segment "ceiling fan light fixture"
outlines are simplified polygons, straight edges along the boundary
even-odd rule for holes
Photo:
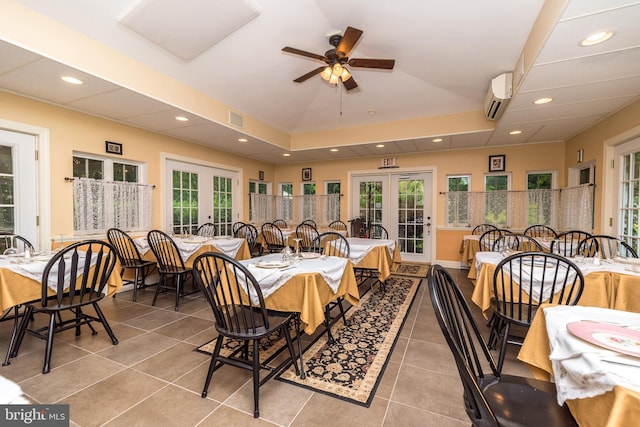
[[[343,82],[351,78],[351,75],[349,71],[344,67],[342,68],[341,79]]]
[[[321,74],[321,76],[324,80],[329,81],[332,74],[332,68],[328,66],[326,67],[325,67]]]

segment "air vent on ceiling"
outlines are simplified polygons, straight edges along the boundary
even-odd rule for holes
[[[240,115],[231,111],[229,111],[229,124],[241,128],[243,127],[243,117]]]
[[[500,118],[507,106],[512,96],[512,91],[513,73],[504,73],[492,79],[486,98],[484,108],[485,115],[488,120],[496,121]]]

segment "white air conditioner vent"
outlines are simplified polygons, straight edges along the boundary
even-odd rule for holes
[[[492,79],[486,98],[484,111],[487,119],[493,121],[498,120],[506,108],[512,96],[512,89],[513,73],[504,73]]]

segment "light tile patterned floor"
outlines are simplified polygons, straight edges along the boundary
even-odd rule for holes
[[[72,330],[56,336],[50,374],[41,375],[45,343],[32,337],[26,338],[18,358],[0,369],[0,374],[20,384],[27,397],[37,403],[70,403],[72,425],[87,426],[196,426],[385,426],[469,426],[469,421],[462,405],[462,389],[452,357],[435,319],[424,279],[372,404],[368,409],[274,380],[263,386],[260,392],[260,419],[252,418],[252,389],[249,372],[227,366],[216,372],[206,400],[200,396],[209,361],[209,356],[192,351],[195,347],[215,337],[210,309],[202,297],[197,294],[181,301],[179,313],[173,310],[173,296],[160,296],[156,307],[150,306],[153,289],[139,291],[137,304],[131,301],[131,292],[124,292],[103,302],[101,306],[120,342],[115,347],[100,326],[95,337],[86,332],[76,338]],[[510,349],[504,372],[530,376],[529,370],[515,359],[515,349]],[[471,293],[472,285],[466,278],[467,270],[449,270],[467,295]],[[0,327],[0,348],[5,352],[10,336],[11,322],[1,322]],[[476,309],[479,323],[489,336],[485,321]]]

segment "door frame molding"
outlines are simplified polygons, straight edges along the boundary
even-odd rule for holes
[[[161,188],[166,189],[171,187],[172,183],[168,181],[167,174],[167,162],[171,160],[211,168],[226,170],[238,174],[238,180],[235,184],[239,192],[239,202],[237,208],[239,218],[243,218],[244,201],[242,198],[242,192],[244,177],[243,168],[237,167],[215,162],[211,162],[200,159],[194,158],[173,153],[160,152],[160,175]],[[160,203],[161,221],[162,227],[166,227],[168,221],[165,208],[167,202],[166,191],[162,190],[160,196]]]
[[[51,238],[51,199],[50,195],[51,191],[50,183],[52,179],[50,173],[50,129],[23,123],[0,119],[0,128],[9,131],[28,134],[34,136],[36,140],[36,149],[38,153],[38,157],[36,160],[36,170],[37,174],[36,181],[36,214],[38,218],[37,230],[38,240],[37,245],[41,248],[50,248],[52,243]],[[46,244],[49,246],[42,246]]]
[[[390,179],[392,174],[413,173],[431,173],[432,177],[431,182],[431,219],[431,258],[430,262],[435,262],[436,258],[437,237],[436,226],[437,222],[438,206],[437,202],[438,198],[437,187],[437,166],[422,166],[418,167],[390,168],[382,168],[365,170],[347,171],[347,200],[349,200],[347,207],[347,216],[349,220],[353,216],[351,200],[353,196],[352,182],[354,177],[365,175],[374,175],[386,177],[388,183],[392,182]]]

